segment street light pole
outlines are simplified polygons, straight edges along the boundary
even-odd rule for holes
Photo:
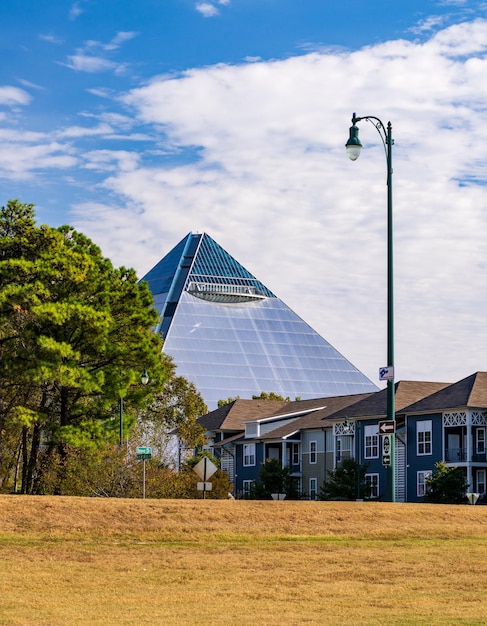
[[[394,285],[393,274],[393,226],[392,167],[392,147],[394,143],[392,136],[392,127],[390,122],[385,126],[379,118],[372,116],[358,117],[353,113],[349,139],[346,144],[347,156],[353,161],[358,159],[362,145],[359,138],[359,130],[356,124],[362,120],[369,121],[374,125],[379,133],[385,149],[387,165],[387,419],[395,422],[395,408],[394,403],[395,399],[394,366],[394,294],[393,289]],[[391,435],[390,465],[390,477],[388,482],[390,502],[395,502],[395,435]]]

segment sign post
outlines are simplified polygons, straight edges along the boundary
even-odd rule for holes
[[[383,436],[383,452],[382,463],[386,468],[387,472],[388,495],[391,502],[395,502],[396,496],[396,469],[395,434],[396,430],[395,417],[395,387],[394,383],[395,371],[393,364],[393,332],[392,303],[392,262],[391,260],[390,272],[391,270],[389,292],[389,312],[388,353],[388,358],[390,365],[379,368],[379,380],[387,382],[387,420],[379,422],[379,433]],[[392,233],[390,236],[392,242]],[[387,447],[387,452],[384,451]]]
[[[143,499],[145,499],[145,495],[146,473],[146,460],[151,460],[152,452],[151,447],[137,447],[136,451],[138,460],[143,460]]]

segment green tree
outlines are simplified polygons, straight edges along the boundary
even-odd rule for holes
[[[273,493],[286,494],[286,498],[295,500],[298,496],[297,482],[292,479],[290,472],[289,467],[283,467],[281,463],[278,459],[268,459],[263,463],[261,463],[259,474],[259,478],[255,483],[253,491],[257,499],[271,499]]]
[[[274,392],[261,392],[260,395],[252,395],[252,400],[261,400],[280,401],[291,402],[289,397],[284,398],[284,397]],[[225,400],[218,400],[218,407],[221,407],[231,403],[236,400],[240,399],[240,395],[235,397],[230,397]],[[301,399],[298,396],[296,399],[297,400]]]
[[[103,441],[108,434],[115,441],[118,433],[117,420],[108,418],[116,416],[118,400],[123,397],[127,421],[134,420],[136,409],[145,407],[170,376],[172,367],[161,351],[161,339],[151,331],[157,322],[152,296],[146,283],[139,284],[134,270],[114,267],[91,240],[68,226],[53,228],[43,225],[36,227],[33,206],[14,200],[0,209],[0,343],[3,432],[13,448],[3,450],[2,471],[16,459],[15,467],[21,466],[21,492],[36,493],[52,458],[57,455],[58,480],[62,483],[62,467],[69,449],[88,447]],[[146,386],[139,384],[140,374],[145,367],[150,373],[150,383]]]
[[[427,490],[423,498],[424,502],[448,504],[460,504],[465,502],[467,488],[469,486],[462,468],[456,467],[448,467],[444,461],[436,462],[432,475],[426,479]]]
[[[356,500],[360,496],[364,499],[370,498],[370,489],[365,480],[365,476],[367,469],[367,465],[359,465],[354,458],[343,459],[341,464],[335,469],[327,472],[329,478],[323,484],[320,489],[319,500]]]
[[[261,394],[259,395],[254,395],[253,394],[252,399],[257,400],[264,400],[277,401],[290,402],[290,398],[288,397],[284,398],[284,397],[274,392],[261,392]]]
[[[217,404],[218,408],[222,407],[226,405],[230,404],[235,401],[240,399],[240,396],[235,396],[237,397],[228,397],[226,400],[222,399],[218,400]]]
[[[194,454],[195,449],[206,444],[206,439],[203,427],[197,422],[197,418],[207,413],[208,409],[202,397],[193,383],[188,381],[183,377],[171,376],[160,393],[156,394],[147,409],[139,412],[136,426],[132,432],[131,440],[138,445],[147,445],[153,448],[159,461],[170,468],[180,468],[186,457]]]

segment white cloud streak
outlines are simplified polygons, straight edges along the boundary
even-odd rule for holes
[[[76,54],[68,57],[68,61],[65,66],[76,71],[91,73],[95,73],[109,71],[120,71],[122,66],[110,60],[103,57],[83,54]]]
[[[112,71],[118,74],[125,72],[126,68],[125,64],[116,62],[107,58],[106,54],[117,50],[126,42],[136,37],[138,33],[131,31],[120,31],[116,35],[110,42],[106,43],[93,40],[86,41],[83,47],[77,50],[76,54],[68,56],[67,62],[62,64],[71,69],[82,72],[93,73]],[[103,54],[95,53],[99,51]]]
[[[81,7],[79,2],[74,2],[69,11],[69,17],[71,20],[75,20],[84,12],[82,8]]]

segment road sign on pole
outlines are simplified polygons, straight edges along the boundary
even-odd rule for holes
[[[395,420],[386,420],[384,421],[379,421],[378,426],[378,428],[379,434],[383,435],[390,434],[394,434],[396,429],[396,424]]]
[[[206,481],[216,472],[218,468],[216,466],[209,458],[205,456],[195,465],[193,469],[196,474],[201,478],[203,482],[198,483],[198,490],[203,490],[203,498],[205,498],[206,491],[211,491],[211,483]]]
[[[204,491],[204,492],[213,490],[212,489],[212,483],[207,481],[202,481],[204,482],[197,482],[197,489],[200,491]]]
[[[390,366],[386,367],[381,367],[379,370],[379,380],[382,381],[393,380],[394,378],[394,367]]]
[[[145,500],[146,470],[146,461],[151,459],[152,455],[152,451],[151,447],[137,447],[136,452],[137,460],[143,460],[143,497]]]
[[[385,466],[391,466],[391,452],[392,440],[391,442],[392,435],[383,435],[382,444],[382,464]]]
[[[152,455],[152,451],[151,447],[137,447],[136,452],[138,461],[139,460],[150,460]]]
[[[195,472],[204,482],[212,476],[218,469],[215,465],[209,458],[205,456],[195,465],[193,469]]]

